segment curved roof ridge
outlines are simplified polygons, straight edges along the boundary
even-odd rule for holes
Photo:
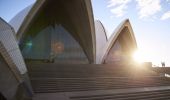
[[[118,37],[125,26],[127,26],[130,32],[129,33],[132,39],[133,43],[134,43],[136,48],[137,48],[137,45],[134,33],[131,25],[129,19],[126,19],[122,21],[117,27],[108,40],[108,41],[105,47],[105,53],[106,54],[102,55],[102,61],[101,62],[102,64],[105,58],[112,46],[115,42]]]
[[[12,18],[9,22],[9,23],[14,29],[16,33],[16,35],[18,31],[25,19],[28,14],[31,10],[33,6],[35,3],[32,4],[28,6],[23,9]]]
[[[121,28],[122,29],[125,23],[129,22],[129,19],[124,19],[115,29],[111,34],[111,35],[108,40],[112,40],[112,39],[118,32],[118,30],[119,32]]]
[[[10,26],[9,23],[7,23],[1,16],[0,19],[0,29],[2,30],[6,29],[10,29],[14,30],[12,26],[11,28],[11,24]],[[5,24],[5,25],[4,26],[4,24]]]
[[[35,21],[37,20],[40,22],[41,20],[45,19],[45,20],[42,26],[46,26],[49,24],[54,24],[56,20],[57,21],[60,23],[63,23],[66,28],[67,26],[67,29],[77,40],[80,43],[89,59],[90,63],[96,63],[94,62],[95,60],[95,37],[94,20],[92,11],[91,2],[90,0],[75,0],[74,2],[70,2],[69,0],[64,1],[62,0],[53,1],[49,0],[38,0],[33,6],[29,12],[25,17],[19,28],[17,32],[17,36],[18,40],[21,40],[23,38],[23,34],[26,34],[24,33],[30,29],[28,28],[34,27],[31,25],[35,25],[36,27]],[[58,9],[59,11],[62,17],[56,17],[57,15],[53,9]],[[43,14],[43,10],[50,10],[49,12],[47,11],[45,12],[51,15],[48,16],[48,17]],[[38,23],[37,27],[40,27],[35,30],[37,30],[43,27],[38,26],[41,24],[39,23]],[[43,19],[38,19],[35,18],[40,16],[44,16],[46,17],[40,17]],[[60,6],[63,7],[60,9],[57,8],[60,7]],[[59,6],[59,3],[62,4]],[[77,15],[74,14],[77,13]]]
[[[108,39],[107,32],[105,27],[101,21],[97,19],[97,20],[94,21],[99,23],[100,23],[100,24],[102,27],[103,28],[106,39],[107,41]]]
[[[104,48],[108,41],[107,34],[105,29],[103,25],[100,20],[95,20],[95,26],[96,40],[96,59],[95,59],[97,64],[100,64],[101,60],[101,56],[103,55],[105,50],[104,49]]]

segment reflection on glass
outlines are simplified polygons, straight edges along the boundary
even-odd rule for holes
[[[53,43],[51,44],[52,48],[52,52],[55,54],[59,54],[63,52],[64,51],[64,47],[63,43],[59,42],[55,42],[57,43]]]
[[[21,39],[20,46],[21,50],[24,57],[27,61],[42,61],[58,63],[88,63],[88,60],[81,47],[77,41],[73,38],[71,34],[64,29],[61,25],[56,25],[54,26],[49,26],[37,33],[31,34],[26,34],[22,40]]]

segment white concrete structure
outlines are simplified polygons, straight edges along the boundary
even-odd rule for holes
[[[109,52],[114,45],[123,46],[121,47],[127,46],[125,47],[128,52],[129,47],[131,50],[129,52],[129,56],[132,56],[132,52],[133,53],[136,48],[137,50],[137,46],[133,30],[132,29],[132,28],[128,19],[125,20],[121,22],[123,23],[120,23],[120,24],[112,34],[110,38],[108,39],[106,34],[107,34],[105,30],[105,28],[100,21],[95,21],[96,37],[96,62],[97,64],[101,64],[105,62],[104,61],[107,57]],[[120,39],[119,41],[123,40],[126,41],[127,44],[117,44],[116,41],[116,40]],[[122,34],[124,37],[123,39],[121,36]]]
[[[127,62],[126,59],[130,61],[132,53],[137,47],[135,37],[132,28],[128,19],[124,20],[116,29],[112,34],[110,38],[107,37],[107,33],[105,28],[102,23],[98,20],[94,21],[91,3],[91,0],[37,0],[36,3],[31,5],[24,9],[20,12],[9,22],[10,26],[8,24],[4,26],[4,21],[0,19],[0,59],[4,59],[3,63],[7,63],[9,67],[17,69],[13,73],[17,75],[20,74],[23,79],[19,79],[21,77],[19,76],[14,77],[20,80],[26,88],[26,91],[31,93],[27,93],[33,95],[29,82],[29,78],[27,76],[27,71],[28,63],[34,64],[41,63],[41,64],[46,63],[46,64],[51,63],[56,64],[56,66],[63,65],[67,65],[74,66],[74,64],[81,65],[86,65],[90,64],[92,65],[101,64],[105,64],[120,63]]]
[[[133,42],[132,45],[129,45],[129,48],[132,48],[134,51],[137,47],[136,42],[132,28],[130,24],[129,20],[126,20],[121,23],[112,34],[109,40],[106,34],[105,28],[99,20],[94,23],[92,11],[88,6],[92,6],[91,5],[88,0],[84,2],[80,1],[80,3],[84,3],[86,5],[87,11],[83,11],[82,7],[78,7],[81,12],[87,12],[83,14],[78,11],[77,13],[73,11],[75,9],[67,9],[67,7],[70,8],[69,5],[65,7],[64,6],[62,7],[61,5],[60,9],[66,10],[68,12],[64,12],[70,14],[70,17],[74,23],[67,23],[67,25],[62,24],[62,23],[66,23],[63,21],[69,19],[67,18],[66,18],[60,19],[59,23],[54,20],[59,20],[55,18],[50,18],[48,15],[49,19],[51,19],[55,21],[51,24],[53,27],[53,24],[59,24],[63,25],[61,26],[68,29],[66,29],[80,45],[85,53],[89,60],[89,63],[93,63],[100,64],[104,63],[104,61],[111,48],[120,35],[123,34],[122,31],[126,26],[128,31],[126,34],[130,37],[126,38],[126,41],[131,41]],[[30,6],[26,8],[14,17],[10,22],[10,23],[14,28],[16,32],[17,36],[19,40],[20,41],[22,37],[27,31],[30,25],[34,25],[36,24],[31,24],[32,21],[35,17],[40,16],[44,16],[45,19],[47,17],[43,15],[38,15],[36,14],[40,12],[40,9],[42,12],[44,8],[45,11],[45,9],[50,11],[50,8],[46,9],[43,5],[46,4],[47,1],[43,0],[41,1],[37,1],[34,5],[30,5]],[[44,24],[45,25],[51,23],[51,21],[47,18],[45,22],[43,22],[41,26]],[[89,21],[81,20],[81,18],[86,18],[83,16],[87,16],[85,14],[89,15],[87,17]],[[71,17],[72,16],[74,16],[74,14],[76,15],[79,14],[80,18],[79,20],[76,16],[75,17]],[[51,14],[51,16],[55,16],[54,13],[56,13],[52,11],[52,12],[48,14]],[[78,20],[84,24],[80,25],[75,21],[79,21]],[[90,26],[88,29],[87,25],[89,24]],[[60,2],[62,6],[63,3],[64,2]],[[57,9],[57,7],[55,8],[51,8],[53,9]],[[71,27],[73,26],[77,27],[75,28]],[[73,5],[75,5],[74,2]],[[87,22],[88,22],[90,23],[86,23]],[[83,26],[85,25],[86,27]],[[42,29],[37,29],[40,30]]]

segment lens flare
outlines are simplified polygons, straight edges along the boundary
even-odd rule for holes
[[[134,61],[139,62],[137,63],[142,63],[144,61],[142,53],[138,50],[136,52],[135,50],[133,57]]]
[[[151,53],[149,53],[145,51],[140,50],[136,50],[133,55],[134,62],[135,61],[139,63],[146,62],[150,62],[152,60],[150,56],[151,56]]]

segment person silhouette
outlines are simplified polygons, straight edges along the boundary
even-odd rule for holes
[[[165,62],[161,62],[162,67],[165,67]]]

